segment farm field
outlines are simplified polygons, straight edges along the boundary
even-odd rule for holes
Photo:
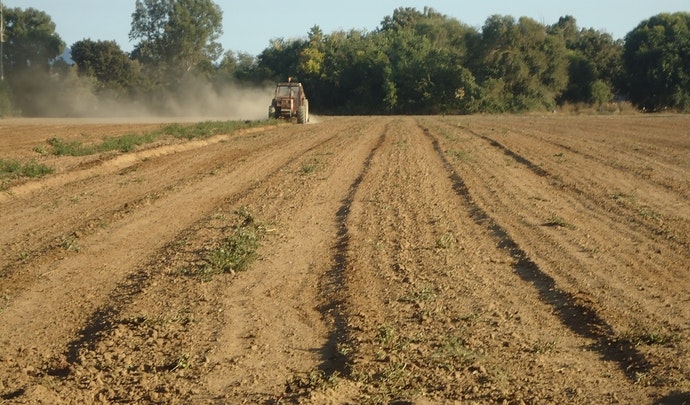
[[[0,192],[0,391],[0,403],[90,404],[111,403],[211,404],[248,403],[283,404],[414,404],[457,403],[690,404],[690,115],[581,116],[493,116],[321,117],[315,124],[263,126],[193,141],[162,139],[131,152],[112,152],[76,157],[50,154],[49,138],[95,143],[105,136],[156,130],[162,123],[123,123],[86,120],[0,120],[0,158],[45,164],[56,171],[41,178],[7,181]],[[223,265],[236,247],[255,247],[256,258],[244,268]]]

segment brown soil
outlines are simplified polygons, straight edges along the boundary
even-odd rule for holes
[[[29,120],[0,120],[0,159],[34,160],[56,168],[55,173],[40,179],[6,182],[0,194],[0,330],[0,403],[88,404],[93,403],[225,404],[230,403],[484,403],[671,404],[690,401],[690,116],[559,117],[555,116],[391,117],[322,118],[318,124],[266,127],[193,142],[162,141],[133,152],[74,158],[37,154],[52,137],[90,142],[106,135],[152,130],[160,124]],[[256,259],[247,270],[205,275],[209,257],[241,222],[240,209],[250,213],[264,231]]]

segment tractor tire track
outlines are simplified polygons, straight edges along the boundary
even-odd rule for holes
[[[66,358],[69,363],[79,362],[78,356],[80,351],[88,347],[93,347],[104,334],[110,333],[113,326],[112,320],[120,318],[122,309],[131,302],[148,287],[152,276],[149,270],[155,267],[157,260],[145,264],[137,271],[128,275],[125,281],[114,289],[111,296],[105,300],[107,306],[96,310],[90,317],[85,326],[78,334],[80,338],[70,343]],[[295,160],[321,147],[331,141],[334,137],[330,137],[323,140],[305,150],[298,151],[280,160],[280,166],[273,168],[269,173],[262,173],[257,177],[251,179],[252,183],[242,187],[235,193],[223,197],[223,206],[236,206],[238,201],[245,199],[264,183],[271,182]],[[210,218],[204,217],[196,223],[185,229],[161,250],[168,251],[175,250],[179,240],[189,239],[198,229],[208,225]],[[285,141],[271,147],[281,149],[289,143]],[[255,156],[249,155],[246,160],[259,159]],[[244,169],[237,168],[238,173]],[[160,252],[154,255],[160,257]]]
[[[191,142],[187,144],[166,146],[140,152],[112,157],[89,169],[72,171],[59,174],[57,180],[52,177],[31,183],[35,193],[46,194],[59,189],[54,199],[32,198],[32,193],[14,193],[12,198],[1,203],[4,210],[3,220],[13,224],[13,231],[0,236],[4,266],[0,270],[3,277],[9,277],[18,269],[40,266],[65,250],[69,250],[70,244],[80,237],[94,233],[125,217],[132,212],[178,190],[195,181],[211,176],[229,160],[246,158],[246,136],[236,135],[232,139],[237,143],[238,149],[199,158],[195,150],[229,140],[229,136],[218,136],[209,140]],[[191,154],[187,165],[180,167],[177,160],[164,158],[166,156],[183,153]],[[157,181],[146,181],[138,174],[139,172],[156,173]],[[291,141],[288,136],[279,141],[283,147]],[[48,208],[52,215],[39,214]],[[274,137],[262,136],[268,140]]]
[[[568,145],[563,142],[521,131],[518,135],[501,136],[503,144],[496,139],[497,135],[495,130],[485,132],[493,135],[485,135],[467,127],[459,127],[487,141],[520,163],[525,164],[539,175],[550,177],[554,182],[570,189],[582,197],[592,200],[593,205],[605,204],[609,212],[614,211],[627,221],[633,221],[638,227],[646,227],[653,233],[679,244],[679,248],[690,250],[690,245],[680,236],[688,233],[690,229],[690,207],[687,203],[690,188],[681,186],[678,181],[668,182],[658,176],[654,178],[648,173],[663,172],[668,171],[668,164],[653,162],[647,163],[648,172],[642,172],[628,164],[612,162],[612,157],[595,155]],[[574,178],[559,168],[563,166],[570,168],[589,167],[590,175],[582,179]],[[630,190],[621,190],[619,184],[637,184],[634,193],[644,198],[644,202],[633,202]],[[544,144],[550,144],[558,147],[549,155],[556,159],[557,165],[543,155]],[[609,190],[608,199],[592,193],[592,187]],[[531,138],[539,145],[540,155],[531,154],[529,145]],[[530,161],[525,155],[531,155],[536,159],[540,159],[547,169]],[[682,178],[682,174],[674,173],[673,178]],[[569,159],[563,151],[572,152]],[[647,207],[653,207],[658,213],[653,212]],[[511,148],[521,148],[515,153]],[[611,152],[623,156],[623,152]],[[512,132],[505,128],[505,133]]]
[[[494,116],[390,117],[320,117],[318,125],[287,125],[219,138],[206,145],[181,142],[167,152],[152,144],[148,158],[138,153],[94,160],[42,156],[60,169],[53,179],[27,180],[15,194],[2,194],[0,226],[10,230],[0,235],[0,360],[0,402],[65,404],[128,403],[334,403],[681,403],[689,399],[690,307],[686,221],[688,118],[683,116],[579,117]],[[239,227],[251,224],[262,237],[253,264],[245,271],[214,272],[209,265]],[[87,140],[85,125],[18,127],[24,135],[12,136],[13,122],[3,121],[4,151],[11,159],[31,156],[30,146],[53,135]],[[125,127],[98,125],[97,130],[115,134]]]
[[[494,402],[523,400],[527,402],[555,401],[566,399],[548,388],[526,389],[525,380],[502,379],[508,364],[527,366],[530,355],[521,355],[537,342],[554,335],[569,357],[592,376],[615,371],[598,352],[588,353],[585,361],[580,349],[594,340],[571,332],[559,319],[550,319],[554,307],[544,302],[531,284],[515,284],[521,277],[514,272],[514,259],[504,246],[500,246],[492,231],[465,214],[473,209],[460,201],[441,157],[434,150],[433,143],[412,117],[392,120],[382,145],[376,150],[351,202],[346,203],[347,252],[336,268],[343,276],[343,286],[338,303],[346,329],[339,350],[346,360],[345,379],[336,389],[344,402],[387,402],[393,400],[414,402],[419,399]],[[582,371],[565,370],[555,364],[547,366],[561,371],[535,385],[547,386],[562,378],[572,378]],[[629,388],[629,382],[619,382],[614,389],[622,397]],[[311,404],[327,400],[312,391]],[[583,392],[579,402],[591,395]]]
[[[174,239],[176,234],[219,205],[234,189],[240,191],[251,187],[257,176],[266,176],[261,171],[282,166],[329,137],[312,130],[312,135],[296,139],[288,133],[280,136],[276,147],[268,145],[252,153],[253,159],[241,159],[239,163],[224,168],[212,160],[206,162],[208,168],[217,172],[215,176],[192,177],[194,181],[184,180],[181,188],[136,210],[127,211],[126,216],[102,231],[86,236],[80,241],[81,247],[78,252],[73,252],[57,263],[50,262],[49,266],[30,270],[41,276],[25,291],[10,291],[13,296],[10,307],[2,313],[2,329],[8,332],[3,335],[3,353],[17,352],[22,354],[4,358],[11,359],[8,370],[29,367],[37,371],[32,376],[52,375],[63,376],[70,362],[76,360],[76,354],[81,347],[90,344],[108,324],[104,317],[118,313],[117,303],[110,303],[109,299],[132,299],[147,279],[146,274],[133,269],[145,264],[148,257],[163,248],[167,241]],[[29,339],[36,345],[53,348],[47,353],[62,353],[58,346],[68,347],[66,355],[54,354],[45,359],[46,353],[33,352],[23,347],[17,333]],[[189,154],[200,154],[199,148],[189,152],[165,157],[179,163],[191,160]],[[157,233],[142,246],[131,245],[144,233],[155,229]],[[60,326],[45,327],[45,322],[52,323],[56,318],[61,320]],[[64,291],[59,288],[64,283],[74,284],[74,289]],[[152,175],[157,177],[162,164],[153,165]],[[213,145],[204,148],[211,148],[222,160],[222,152]],[[80,336],[70,342],[65,341],[70,334]],[[86,325],[80,331],[76,325]],[[94,312],[88,308],[100,308]],[[100,184],[97,176],[93,181]],[[94,314],[85,317],[86,312]]]
[[[446,155],[456,153],[458,147],[463,147],[463,161],[453,160],[454,169],[471,181],[470,189],[475,202],[493,217],[538,267],[557,283],[561,289],[585,304],[582,309],[591,308],[610,330],[599,337],[600,347],[608,357],[610,347],[620,347],[621,365],[634,382],[655,375],[658,382],[679,379],[686,371],[664,367],[673,358],[687,351],[685,345],[671,338],[665,343],[652,343],[640,346],[640,341],[654,342],[648,336],[656,335],[669,336],[686,331],[688,314],[684,305],[673,305],[666,301],[659,302],[659,297],[666,297],[677,303],[690,302],[690,296],[679,287],[688,276],[675,264],[684,260],[683,249],[647,254],[646,247],[659,243],[654,227],[642,226],[626,217],[618,218],[601,198],[601,193],[591,188],[579,189],[568,185],[578,175],[572,172],[568,178],[561,172],[554,178],[550,172],[541,169],[536,172],[523,162],[530,162],[530,158],[514,159],[511,155],[520,155],[512,150],[507,156],[512,160],[506,164],[514,174],[500,178],[494,176],[500,161],[471,139],[481,140],[504,155],[507,148],[494,140],[466,129],[451,130],[446,126],[437,126],[439,133],[445,133],[442,150]],[[543,180],[533,180],[542,186],[528,186],[531,180],[520,173],[520,165]],[[516,201],[522,201],[523,210],[515,211]],[[559,209],[558,214],[546,215],[554,208]],[[478,178],[470,173],[486,173]],[[514,169],[512,162],[519,164]]]
[[[499,223],[489,214],[474,202],[472,194],[443,151],[438,140],[427,127],[421,128],[431,140],[437,153],[442,160],[453,183],[453,188],[469,209],[475,222],[490,229],[499,247],[507,250],[515,261],[513,270],[526,282],[535,286],[542,301],[553,307],[554,313],[564,325],[582,337],[595,340],[593,349],[599,351],[604,359],[617,362],[631,381],[635,382],[639,373],[649,372],[650,363],[631,342],[621,340],[614,331],[613,327],[605,321],[595,308],[569,292],[560,288],[551,276],[540,268]],[[520,163],[524,165],[537,176],[548,177],[549,173],[535,165],[527,159],[504,147],[497,142],[477,134],[475,134]]]

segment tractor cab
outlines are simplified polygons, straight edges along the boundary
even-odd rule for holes
[[[280,118],[291,119],[293,116],[297,118],[298,123],[306,123],[309,119],[308,100],[304,91],[302,84],[297,82],[293,82],[290,78],[287,82],[281,82],[276,84],[276,86],[273,99],[269,108],[269,118]]]

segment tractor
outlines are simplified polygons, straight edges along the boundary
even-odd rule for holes
[[[287,82],[283,82],[277,83],[275,90],[274,97],[269,108],[269,118],[282,118],[290,120],[295,116],[298,123],[303,124],[309,122],[309,106],[307,98],[301,83],[293,82],[290,77]]]

